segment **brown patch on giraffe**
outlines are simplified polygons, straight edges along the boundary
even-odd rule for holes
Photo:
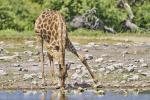
[[[48,20],[48,24],[51,24],[51,20]]]
[[[42,18],[45,18],[45,16],[46,15],[42,14]]]
[[[44,28],[46,28],[47,24],[46,22],[44,25]]]
[[[46,29],[49,30],[50,28],[48,24]]]
[[[41,28],[45,27],[43,26],[45,25],[41,24]]]
[[[55,24],[54,27],[55,30],[58,30],[58,25]]]
[[[42,29],[44,30],[41,32],[46,33],[46,29]]]
[[[47,22],[47,21],[46,17],[43,21],[43,23]]]
[[[59,46],[55,46],[55,50],[59,51],[60,47],[59,49]]]
[[[40,25],[42,21],[41,18],[39,18],[38,22]]]

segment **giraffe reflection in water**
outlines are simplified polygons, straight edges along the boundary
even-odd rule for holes
[[[64,92],[60,91],[56,91],[58,92],[52,92],[49,98],[47,98],[48,96],[47,97],[47,92],[43,92],[41,95],[41,99],[39,100],[68,100],[68,99]]]

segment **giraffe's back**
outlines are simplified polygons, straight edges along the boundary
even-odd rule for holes
[[[49,48],[53,48],[56,49],[56,47],[61,45],[62,41],[64,45],[65,44],[67,36],[66,27],[66,26],[63,16],[57,11],[46,10],[44,11],[43,11],[37,19],[35,23],[35,31],[37,35],[42,35],[44,39],[44,40],[49,46]]]

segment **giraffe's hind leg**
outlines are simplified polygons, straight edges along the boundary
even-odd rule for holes
[[[66,48],[68,50],[77,56],[80,60],[85,66],[89,72],[94,81],[94,82],[96,85],[98,81],[95,77],[88,64],[84,56],[78,53],[77,51],[69,39],[70,38],[67,38],[67,42],[65,43],[67,43]]]
[[[36,40],[38,48],[38,50],[40,57],[41,66],[42,78],[42,85],[46,85],[45,77],[44,72],[44,58],[43,45],[43,37],[41,36],[36,36]]]

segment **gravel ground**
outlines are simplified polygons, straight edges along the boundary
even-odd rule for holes
[[[136,43],[132,41],[114,41],[112,40],[108,42],[101,42],[97,40],[94,42],[88,42],[85,44],[81,44],[77,42],[77,41],[73,43],[78,51],[85,56],[92,70],[99,82],[98,84],[103,87],[110,88],[117,87],[128,88],[146,87],[146,88],[150,87],[150,46],[149,42],[144,42]],[[35,48],[35,44],[34,41],[24,40],[26,41],[14,41],[12,42],[0,41],[0,88],[3,89],[29,88],[35,88],[37,89],[44,88],[46,87],[41,86],[41,68],[39,65],[37,52]],[[66,63],[74,62],[73,63],[68,71],[68,77],[66,81],[67,87],[73,87],[71,88],[78,87],[87,88],[92,86],[93,82],[87,70],[78,59],[74,55],[67,51],[66,52]],[[55,68],[56,74],[55,81],[52,85],[52,79],[50,76],[50,70],[48,58],[46,56],[46,50],[45,52],[45,72],[47,84],[46,88],[47,88],[51,88],[57,86],[59,82],[58,75],[58,67],[56,62],[55,64]]]

